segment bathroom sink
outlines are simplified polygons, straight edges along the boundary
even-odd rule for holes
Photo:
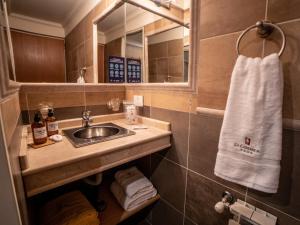
[[[123,137],[135,134],[135,132],[129,130],[112,123],[103,123],[105,124],[100,124],[92,126],[75,128],[66,130],[63,130],[63,131],[65,135],[75,147],[80,147],[105,141]]]
[[[115,135],[119,133],[120,131],[120,129],[116,127],[108,126],[95,126],[91,127],[83,128],[77,131],[73,134],[76,138],[81,138],[88,139],[100,137],[107,137]]]

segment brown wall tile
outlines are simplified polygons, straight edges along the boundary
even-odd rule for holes
[[[275,23],[282,22],[288,20],[300,18],[300,2],[297,0],[269,0],[268,3],[268,19]]]
[[[286,36],[286,47],[281,58],[283,66],[284,78],[284,96],[283,115],[285,118],[289,118],[300,119],[300,88],[299,90],[300,82],[300,58],[299,54],[300,48],[300,21],[280,25],[282,28]],[[278,32],[274,32],[274,34],[270,37],[266,43],[265,52],[265,56],[275,52],[278,52],[281,47],[282,43],[282,38]]]
[[[300,220],[290,216],[281,211],[277,210],[274,208],[264,203],[265,202],[258,201],[250,197],[248,197],[247,200],[248,203],[256,206],[257,207],[270,213],[277,216],[277,221],[276,225],[300,225]]]
[[[110,92],[86,92],[86,104],[89,105],[106,105],[107,102],[113,98],[118,98],[122,101],[123,100],[125,100],[125,92],[122,91],[118,92],[119,91],[113,92],[114,91]]]
[[[236,190],[243,192],[246,188],[228,181],[222,179],[214,175],[214,170],[216,157],[218,149],[218,145],[220,132],[223,120],[223,118],[211,116],[207,116],[196,114],[190,114],[190,128],[189,151],[188,164],[190,169],[203,175],[208,177]]]
[[[52,103],[54,108],[59,108],[77,106],[83,106],[84,104],[84,93],[82,92],[38,92],[36,93],[27,93],[28,104],[29,110],[39,109],[38,108],[40,103]]]
[[[283,148],[282,153],[281,168],[279,188],[278,192],[275,194],[267,194],[262,192],[251,190],[248,195],[262,202],[280,210],[284,212],[297,218],[300,218],[300,192],[299,194],[300,186],[300,167],[299,163],[300,159],[300,132],[293,131],[289,130],[284,130],[283,135]]]
[[[169,56],[168,55],[168,47],[166,42],[162,42],[164,43],[153,44],[148,46],[148,52],[149,50],[148,55],[149,59],[156,58],[160,58]]]
[[[186,167],[187,163],[187,159],[188,145],[189,114],[187,113],[176,111],[163,109],[152,107],[151,110],[151,118],[169,122],[171,123],[171,128],[172,134],[171,143],[172,145],[170,149],[161,153],[162,154],[169,159]]]
[[[233,34],[216,37],[200,41],[200,61],[199,65],[198,88],[198,106],[217,109],[224,109],[226,104],[230,83],[231,74],[234,66],[237,55],[235,48],[236,43],[239,33]],[[261,57],[263,41],[257,38],[254,32],[246,37],[241,44],[240,51],[243,55]]]
[[[190,111],[191,101],[191,94],[187,92],[179,92],[174,91],[170,92],[166,91],[153,91],[151,95],[151,106],[154,107],[162,108],[172,110],[185,112],[189,112]]]
[[[85,41],[85,66],[93,66],[93,42],[92,38],[90,38]]]
[[[168,56],[174,56],[183,55],[183,40],[181,39],[176,39],[174,40],[168,41]]]
[[[243,30],[247,27],[254,24],[259,20],[263,19],[265,15],[266,0],[255,0],[249,1],[231,0],[227,1],[209,0],[202,0],[201,3],[200,20],[201,38],[205,38],[223,34],[225,34]]]
[[[229,190],[224,186],[222,186],[193,172],[188,172],[187,186],[186,207],[186,216],[191,219],[198,224],[213,225],[228,225],[228,219],[233,216],[227,211],[221,214],[217,213],[214,209],[214,205],[219,202],[222,197],[222,193],[226,190],[230,191],[234,195],[242,200],[242,194]]]
[[[166,201],[160,200],[154,207],[152,211],[152,224],[155,225],[182,225],[183,217],[184,216],[165,202]]]
[[[185,190],[186,170],[183,168],[169,161],[158,155],[154,154],[151,159],[151,167],[152,173],[151,180],[158,191],[158,193],[174,207],[182,213],[184,208]]]
[[[6,98],[0,105],[2,118],[5,136],[6,136],[6,142],[9,144],[11,141],[13,134],[18,123],[18,119],[19,119],[21,111],[20,109],[19,98],[18,94],[16,93]]]

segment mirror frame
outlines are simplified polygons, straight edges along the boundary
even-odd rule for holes
[[[196,87],[198,72],[198,62],[200,33],[199,28],[200,17],[199,13],[200,9],[200,1],[196,0],[191,0],[190,25],[190,33],[189,37],[190,41],[190,46],[189,57],[190,61],[188,71],[189,76],[188,78],[188,82],[172,83],[167,82],[163,83],[121,83],[127,87],[137,87],[141,89],[152,89],[175,90],[188,91],[197,92]],[[97,46],[97,26],[98,22],[104,19],[116,9],[122,6],[123,4],[128,3],[144,9],[151,12],[168,19],[181,25],[184,25],[179,19],[169,12],[169,10],[161,7],[159,12],[155,3],[150,1],[143,1],[143,3],[138,0],[117,0],[107,8],[99,15],[94,18],[92,22],[93,26],[93,62],[94,78],[94,82],[98,83],[98,69]],[[101,83],[107,85],[115,85],[117,84],[105,83]]]
[[[11,80],[8,75],[8,63],[4,56],[6,54],[3,49],[5,46],[3,31],[0,35],[0,45],[1,49],[0,54],[0,83],[1,98],[19,91],[21,86],[29,87],[29,88],[42,86],[49,87],[56,87],[76,89],[85,86],[95,87],[96,86],[100,86],[104,88],[115,87],[124,87],[130,89],[138,88],[141,90],[145,89],[158,90],[168,90],[172,91],[197,92],[197,84],[199,52],[200,29],[200,1],[196,0],[191,0],[190,31],[190,48],[189,57],[190,61],[189,68],[189,77],[188,82],[180,83],[150,83],[128,84],[95,83],[98,78],[97,59],[97,52],[93,51],[94,82],[94,83],[88,83],[83,84],[73,83],[24,83]],[[136,0],[117,0],[107,8],[99,15],[92,20],[93,24],[93,50],[97,45],[97,27],[96,23],[103,17],[109,15],[112,10],[119,7],[126,2],[132,4],[142,7],[159,15],[160,13],[156,11],[157,9],[155,4],[150,1],[147,4],[147,8],[145,5],[141,5],[140,1]],[[173,15],[169,14],[167,18],[179,22]],[[168,9],[161,7],[161,9],[168,13]]]
[[[7,54],[6,50],[10,51],[9,52],[9,56],[10,58],[13,56],[11,39],[10,37],[10,29],[7,16],[6,1],[2,0],[1,3],[4,11],[2,16],[0,18],[0,22],[2,27],[2,24],[6,24],[7,29],[9,32],[6,36],[1,28],[0,35],[0,85],[0,91],[1,93],[0,98],[4,98],[19,91],[20,87],[20,83],[17,82],[13,80],[10,80],[9,73],[9,67],[12,66],[13,68],[14,77],[15,77],[14,64],[14,59],[10,59],[11,61],[10,63],[8,59],[7,58]],[[8,47],[7,45],[6,43],[8,43]],[[7,39],[7,41],[4,40]],[[1,20],[6,20],[4,21]]]

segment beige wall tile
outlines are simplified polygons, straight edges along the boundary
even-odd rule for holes
[[[29,111],[30,110],[38,109],[40,103],[52,103],[54,108],[72,107],[75,106],[83,106],[84,104],[84,93],[82,92],[58,92],[48,93],[42,92],[39,92],[35,93],[27,93]]]
[[[6,141],[8,144],[11,143],[11,139],[12,137],[18,122],[20,115],[21,111],[20,108],[19,97],[17,93],[15,94],[10,96],[6,99],[0,104],[1,110],[2,119],[4,130],[5,135],[6,137]]]
[[[300,50],[300,21],[296,22],[287,23],[281,26],[286,36],[286,47],[282,56],[281,59],[283,65],[284,77],[284,99],[283,114],[285,118],[289,118],[300,119],[300,62],[300,58],[299,54]],[[281,47],[282,39],[279,33],[276,31],[266,43],[265,52],[266,55],[270,54],[274,52],[278,52]]]
[[[140,95],[144,96],[144,105],[149,106],[151,106],[151,94],[152,92],[148,90],[128,90],[127,88],[126,93],[126,100],[133,101],[133,96],[136,95]]]
[[[113,92],[106,91],[104,92],[86,92],[86,104],[89,105],[106,105],[106,104],[110,99],[114,98],[118,98],[122,101],[123,100],[125,100],[125,92],[121,91],[115,91],[117,92],[111,91]]]
[[[201,25],[201,38],[213,37],[212,36],[230,33],[242,30],[251,25],[264,18],[266,5],[266,0],[253,0],[249,1],[233,0],[222,1],[216,0],[202,0],[201,3],[200,21]]]
[[[151,97],[151,106],[154,107],[162,108],[167,109],[179,111],[188,112],[190,111],[191,101],[191,95],[190,93],[180,92],[157,91],[153,91]]]
[[[19,97],[20,109],[23,110],[27,110],[27,103],[26,94],[21,92],[19,93]]]

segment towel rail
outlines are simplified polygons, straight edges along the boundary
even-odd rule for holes
[[[210,116],[222,118],[224,115],[224,110],[214,109],[210,108],[198,107],[196,109],[196,113],[201,114],[206,116]],[[287,118],[283,118],[283,128],[286,129],[296,131],[300,131],[300,120],[293,119]]]
[[[236,51],[238,55],[240,55],[239,46],[240,48],[240,43],[245,34],[254,28],[257,28],[257,33],[260,37],[265,38],[266,38],[272,33],[274,29],[277,29],[280,33],[282,37],[282,45],[278,55],[281,56],[285,48],[286,42],[285,34],[284,33],[282,29],[277,25],[267,21],[258,21],[256,24],[252,25],[245,29],[239,37],[238,37],[236,45]]]

